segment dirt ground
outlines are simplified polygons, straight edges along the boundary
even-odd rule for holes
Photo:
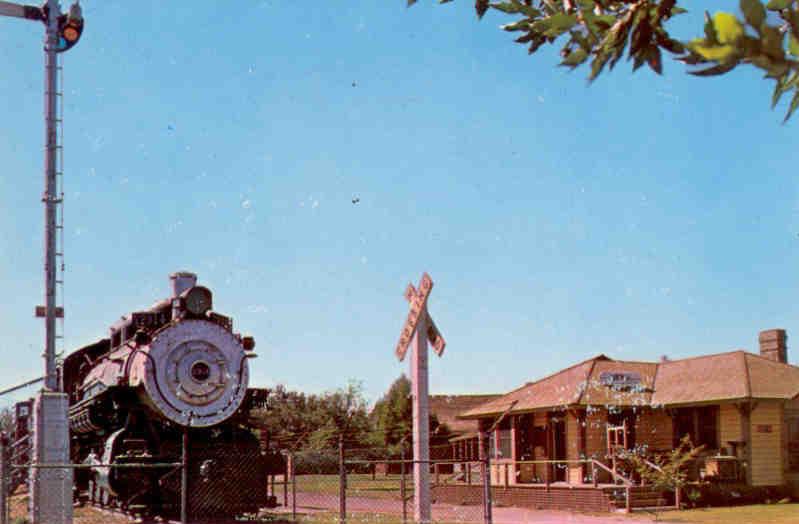
[[[631,524],[653,521],[645,515],[633,517],[624,515],[586,515],[568,512],[536,510],[521,508],[493,508],[493,520],[495,524],[601,524],[626,523]],[[459,506],[447,504],[433,504],[433,520],[440,522],[455,522],[467,524],[482,522],[482,506]],[[348,496],[347,501],[347,512],[364,514],[377,513],[395,515],[402,515],[402,506],[400,501]],[[313,493],[297,493],[298,513],[303,515],[338,511],[338,497]],[[74,524],[131,524],[132,520],[125,516],[90,507],[75,508],[74,517]],[[27,517],[27,495],[15,495],[10,499],[11,523],[17,517]],[[275,516],[279,518],[287,513],[285,509],[278,509]],[[407,510],[412,513],[412,507],[409,503]],[[225,524],[215,520],[214,524]],[[156,524],[155,521],[143,524]]]
[[[98,510],[94,508],[85,507],[74,509],[74,524],[130,524],[131,520],[126,517]],[[28,518],[28,498],[27,494],[19,494],[11,497],[10,502],[10,522],[14,523],[16,519]]]

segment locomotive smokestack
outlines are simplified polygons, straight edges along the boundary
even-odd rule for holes
[[[197,281],[197,275],[194,273],[186,271],[181,271],[171,274],[170,277],[172,288],[172,298],[178,297],[185,291],[195,286]]]

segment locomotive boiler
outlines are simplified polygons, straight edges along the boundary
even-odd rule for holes
[[[165,465],[178,463],[187,451],[188,481],[187,499],[189,515],[201,517],[227,517],[256,512],[270,503],[266,489],[268,475],[283,471],[281,458],[262,449],[248,417],[251,408],[266,401],[266,390],[249,389],[249,359],[255,356],[253,339],[234,332],[232,319],[213,311],[213,295],[208,288],[198,285],[196,275],[184,271],[171,275],[172,295],[147,309],[126,314],[110,328],[109,337],[70,353],[61,366],[63,386],[70,399],[71,461],[92,466],[76,472],[76,489],[91,503],[120,508],[131,513],[176,515],[181,504],[181,470]]]

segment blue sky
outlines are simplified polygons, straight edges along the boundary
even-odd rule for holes
[[[392,351],[408,308],[402,296],[406,283],[428,270],[435,282],[429,308],[449,343],[444,359],[431,359],[432,393],[502,392],[601,352],[620,359],[677,358],[741,348],[757,351],[757,331],[778,326],[799,334],[796,121],[780,126],[785,107],[768,110],[772,85],[746,69],[716,80],[689,77],[680,63],[666,63],[663,78],[642,70],[632,76],[626,63],[588,87],[583,69],[572,72],[557,67],[556,49],[531,57],[497,26],[509,19],[492,13],[479,23],[468,1],[438,7],[428,1],[406,10],[403,1],[318,2],[258,1],[225,2],[83,1],[86,29],[79,45],[65,55],[66,287],[66,349],[99,339],[119,316],[167,295],[169,272],[190,268],[215,292],[215,308],[234,317],[237,328],[256,337],[260,356],[253,364],[253,385],[283,384],[315,393],[361,380],[370,400],[379,396],[408,365],[397,363]],[[42,326],[32,308],[42,301],[42,28],[34,23],[0,18],[0,160],[0,286],[0,384],[14,383],[41,373]],[[701,12],[674,26],[685,39],[701,30]],[[789,347],[789,362],[799,364],[799,351]]]

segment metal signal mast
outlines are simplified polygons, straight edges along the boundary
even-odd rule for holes
[[[45,318],[45,387],[36,398],[33,415],[34,425],[33,457],[36,464],[45,463],[56,464],[69,462],[69,445],[67,419],[67,397],[59,389],[56,366],[56,319],[64,316],[64,308],[57,305],[57,286],[64,282],[58,275],[63,271],[63,244],[58,242],[59,236],[63,241],[63,192],[61,184],[61,147],[59,143],[59,130],[62,118],[59,110],[58,53],[65,51],[77,43],[82,33],[84,23],[79,2],[75,0],[66,14],[61,12],[58,0],[47,0],[42,6],[32,6],[0,1],[0,15],[44,22],[45,28],[45,87],[44,91],[45,139],[45,187],[42,199],[45,206],[45,305],[36,307],[36,316]],[[67,524],[72,522],[72,470],[44,470],[33,467],[30,476],[30,512],[34,524]]]

